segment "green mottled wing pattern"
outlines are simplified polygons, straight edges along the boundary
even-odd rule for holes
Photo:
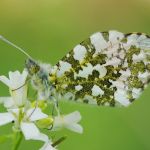
[[[150,76],[150,39],[147,35],[139,33],[134,33],[124,34],[120,32],[116,31],[109,31],[107,32],[98,32],[94,34],[79,44],[57,63],[54,67],[50,75],[49,80],[54,86],[57,93],[69,100],[91,104],[110,106],[127,106],[140,96],[140,95],[149,82]]]

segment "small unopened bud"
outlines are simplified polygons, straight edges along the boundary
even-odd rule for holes
[[[49,128],[53,123],[53,118],[51,117],[47,117],[49,118],[45,118],[37,121],[36,124],[39,128]]]

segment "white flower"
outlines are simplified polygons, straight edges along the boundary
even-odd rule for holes
[[[9,109],[8,112],[2,113],[0,113],[0,126],[7,124],[13,121],[14,123],[13,129],[16,131],[21,131],[23,134],[26,140],[39,140],[45,142],[45,144],[44,145],[49,142],[49,139],[47,135],[41,133],[39,129],[37,127],[34,122],[38,120],[43,119],[48,117],[48,115],[44,114],[41,110],[40,108],[30,108],[26,110],[23,108],[21,109]],[[44,148],[41,150],[55,150],[53,149],[48,149]]]
[[[7,113],[0,113],[0,125],[4,125],[7,124],[11,122],[15,119],[13,115],[11,113],[5,112]]]
[[[40,110],[42,109],[38,108],[30,108],[26,110],[23,108],[21,109],[9,109],[8,112],[2,113],[0,113],[0,126],[3,125],[4,125],[13,121],[14,121],[14,129],[16,130],[20,130],[22,131],[24,135],[26,140],[32,139],[36,138],[40,136],[40,133],[38,129],[34,123],[35,121],[46,118],[49,116],[45,114]]]
[[[26,83],[26,79],[28,74],[26,70],[25,69],[22,73],[22,74],[18,71],[13,72],[9,72],[9,78],[8,78],[5,76],[0,76],[0,81],[1,81],[9,87],[11,96],[11,99],[7,101],[7,105],[9,105],[9,107],[13,107],[22,106],[26,103],[27,97],[26,99],[27,95],[27,85],[24,83]]]
[[[52,146],[50,141],[49,141],[47,142],[46,142],[40,150],[57,150]]]
[[[0,126],[3,125],[7,124],[13,121],[14,121],[14,128],[17,132],[18,130],[22,132],[26,140],[36,140],[43,141],[45,143],[41,149],[39,150],[56,150],[53,146],[52,148],[51,142],[48,137],[48,136],[40,132],[40,131],[34,123],[35,121],[49,117],[46,114],[42,113],[41,109],[39,108],[34,108],[30,109],[25,112],[26,111],[21,112],[21,110],[17,109],[13,109],[9,110],[9,112],[4,113],[0,113]],[[24,115],[20,122],[19,121],[20,116],[23,115],[24,113]],[[32,112],[32,116],[31,114]]]
[[[66,128],[72,131],[79,133],[83,133],[83,129],[81,125],[80,125],[77,123],[81,120],[81,116],[79,112],[77,111],[74,112],[67,115],[64,115],[60,116],[60,115],[55,117],[54,120],[53,129],[51,130],[55,131],[63,128]]]
[[[3,103],[7,110],[8,111],[4,113],[0,113],[0,126],[7,124],[11,122],[14,122],[14,124],[13,128],[15,132],[22,132],[26,140],[39,140],[44,142],[45,143],[42,150],[53,150],[51,144],[50,146],[50,141],[47,135],[41,133],[37,126],[35,125],[35,121],[36,121],[47,118],[49,116],[48,115],[43,113],[40,108],[36,107],[37,108],[33,108],[29,101],[27,99],[27,85],[25,85],[26,80],[28,73],[24,70],[22,74],[21,74],[17,71],[13,72],[9,72],[9,80],[8,78],[4,76],[0,76],[0,80],[8,86],[10,90],[11,97],[2,97],[0,98],[0,102]]]

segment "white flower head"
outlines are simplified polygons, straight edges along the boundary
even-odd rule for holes
[[[36,126],[35,122],[48,117],[48,115],[42,112],[40,108],[37,106],[33,108],[31,104],[27,99],[27,88],[26,81],[28,73],[25,69],[22,74],[18,71],[13,72],[9,72],[9,78],[8,78],[4,76],[0,76],[0,81],[1,81],[8,86],[10,91],[11,97],[2,97],[0,98],[0,102],[3,103],[7,110],[8,111],[4,113],[0,113],[0,126],[7,124],[13,121],[15,123],[14,124],[13,128],[15,132],[21,131],[23,134],[26,140],[39,140],[44,142],[45,143],[42,150],[54,150],[50,144],[50,140],[49,140],[48,136],[40,132],[39,128]]]
[[[49,142],[49,140],[48,136],[40,132],[40,131],[37,126],[36,127],[35,121],[46,118],[49,116],[45,114],[40,110],[42,109],[38,108],[31,108],[27,109],[21,108],[22,109],[18,108],[19,109],[8,109],[8,112],[2,113],[0,113],[0,126],[7,124],[13,121],[14,122],[14,126],[13,127],[14,131],[21,131],[23,134],[26,140],[39,140],[44,142],[45,143],[44,145]],[[47,149],[48,150],[54,150],[52,149]],[[46,150],[46,149],[42,149],[42,150]]]
[[[16,89],[21,86],[24,85],[28,74],[26,70],[24,69],[22,73],[22,74],[18,71],[12,72],[11,70],[9,73],[9,78],[8,78],[5,76],[0,76],[0,81],[1,81],[5,84],[11,89],[13,90]]]
[[[9,107],[14,106],[22,106],[26,103],[27,97],[27,85],[25,84],[27,77],[28,74],[26,70],[23,70],[22,74],[18,71],[13,72],[9,72],[9,78],[8,78],[5,76],[0,76],[0,81],[7,85],[9,87],[11,96],[11,100],[10,100],[5,103],[10,103],[6,105],[8,106],[9,104]]]
[[[81,120],[81,116],[79,112],[78,111],[74,111],[76,112],[73,112],[67,115],[57,116],[54,118],[53,131],[59,130],[63,128],[66,128],[72,131],[79,133],[83,133],[83,129],[81,125],[80,125],[77,123]]]

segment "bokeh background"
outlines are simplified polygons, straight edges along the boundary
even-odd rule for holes
[[[124,32],[135,32],[133,31],[144,32],[150,35],[150,0],[73,0],[0,0],[0,34],[6,37],[13,42],[25,49],[33,57],[44,62],[48,62],[54,64],[66,54],[71,49],[77,44],[97,31],[102,31],[114,29]],[[75,133],[72,133],[66,130],[56,133],[56,137],[63,135],[67,135],[68,137],[66,141],[59,145],[59,150],[92,150],[150,150],[150,86],[134,104],[127,108],[111,108],[95,107],[79,104],[65,103],[67,102],[61,103],[61,108],[62,112],[67,113],[71,112],[75,110],[79,110],[83,117],[81,123],[84,127],[84,132],[82,136]],[[7,72],[11,70],[13,71],[18,69],[21,71],[24,66],[24,62],[26,57],[14,48],[0,41],[0,74],[7,74]],[[43,143],[35,141],[27,141],[23,140],[20,147],[20,150],[37,150]],[[11,125],[0,127],[0,135],[6,134],[11,132]],[[0,83],[0,96],[8,96],[8,90],[6,86]],[[11,150],[11,142],[7,140],[7,143],[0,144],[0,150]],[[4,109],[0,107],[0,113]]]

